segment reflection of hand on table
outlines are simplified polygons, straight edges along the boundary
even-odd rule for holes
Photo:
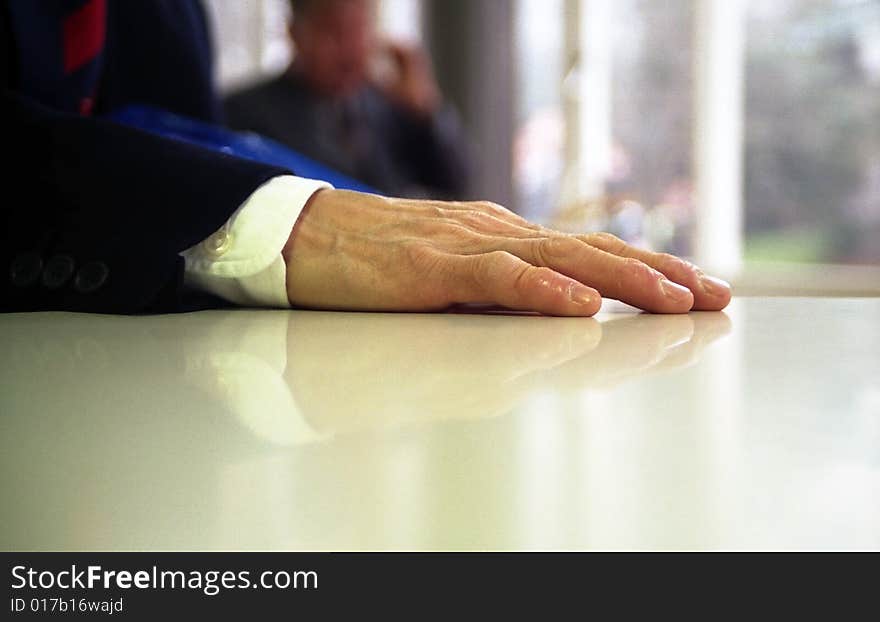
[[[567,392],[618,385],[641,375],[692,363],[708,344],[727,332],[731,323],[724,313],[702,313],[674,316],[603,314],[603,321],[532,316],[436,314],[432,315],[241,311],[136,318],[62,315],[47,323],[43,316],[33,316],[33,327],[7,337],[11,360],[5,386],[21,388],[8,396],[48,412],[59,406],[52,396],[34,402],[32,383],[76,387],[66,392],[63,410],[89,416],[89,421],[114,420],[120,404],[133,413],[154,412],[158,423],[172,418],[181,426],[195,430],[207,425],[219,434],[218,423],[237,421],[256,439],[286,445],[309,443],[339,434],[402,424],[486,417],[508,413],[535,391]],[[34,381],[25,370],[41,368],[44,376]],[[208,451],[208,447],[193,447],[192,451]]]
[[[528,383],[523,380],[534,372],[552,368],[569,359],[584,355],[598,343],[602,331],[598,322],[588,319],[576,322],[553,318],[532,318],[436,315],[426,316],[376,314],[303,313],[291,319],[289,326],[290,355],[286,372],[287,381],[304,414],[317,428],[339,430],[373,427],[382,423],[482,416],[508,411],[520,398]]]
[[[288,327],[289,357],[284,377],[304,417],[321,434],[333,434],[391,424],[492,416],[509,412],[528,395],[537,390],[568,391],[613,386],[643,374],[691,364],[707,345],[730,330],[730,319],[723,313],[706,313],[667,317],[641,314],[602,322],[591,320],[576,321],[536,317],[431,315],[427,316],[372,314],[302,313],[292,317]]]
[[[603,314],[602,321],[524,316],[369,314],[237,310],[139,317],[74,314],[18,314],[0,328],[8,363],[0,371],[8,443],[4,447],[5,485],[23,508],[38,508],[53,521],[33,520],[33,512],[15,512],[5,532],[22,542],[57,548],[74,541],[81,548],[139,548],[159,541],[170,547],[215,542],[210,520],[232,522],[222,541],[244,541],[238,524],[266,526],[262,512],[277,512],[281,539],[290,524],[322,533],[326,520],[361,500],[365,487],[375,498],[382,525],[394,509],[386,509],[386,498],[411,500],[411,488],[399,489],[374,476],[394,472],[402,453],[385,454],[399,430],[414,431],[422,458],[450,446],[470,457],[498,448],[485,464],[519,451],[496,419],[483,434],[468,420],[510,413],[535,393],[578,396],[593,386],[607,387],[684,362],[678,354],[700,355],[703,348],[727,329],[728,319],[721,313],[668,316]],[[483,480],[488,490],[518,482],[515,468]],[[418,488],[445,481],[446,473],[428,470],[410,483]],[[330,507],[312,514],[301,512],[303,506],[332,499]],[[496,499],[498,513],[507,517],[510,507]],[[415,427],[443,426],[424,436]]]
[[[602,322],[602,339],[589,355],[567,362],[554,371],[555,388],[613,387],[641,375],[685,367],[694,363],[701,355],[706,346],[730,332],[731,322],[725,313],[693,313],[686,315],[664,316],[640,314],[621,317]]]

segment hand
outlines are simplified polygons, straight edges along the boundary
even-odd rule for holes
[[[318,191],[306,206],[282,252],[287,264],[287,289],[291,304],[298,307],[349,310],[438,311],[457,304],[478,303],[559,316],[591,316],[599,310],[603,295],[655,313],[685,313],[691,310],[721,310],[730,302],[730,286],[675,256],[637,249],[608,234],[568,235],[535,225],[496,204],[406,200],[330,189]]]
[[[439,106],[441,98],[439,89],[436,83],[430,61],[424,49],[419,46],[388,42],[384,44],[383,50],[392,62],[393,70],[377,85],[394,102],[418,116],[425,117],[431,116]]]

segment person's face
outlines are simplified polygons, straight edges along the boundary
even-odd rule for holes
[[[309,14],[296,18],[291,28],[291,34],[296,47],[297,61],[305,76],[315,89],[328,96],[343,96],[359,88],[366,79],[368,62],[373,43],[373,32],[369,3],[365,0],[338,0],[316,9]]]

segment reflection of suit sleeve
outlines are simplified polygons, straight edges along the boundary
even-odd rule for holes
[[[2,99],[4,145],[10,162],[6,170],[6,198],[0,211],[0,268],[4,272],[0,287],[0,307],[3,311],[49,309],[121,313],[180,310],[184,261],[178,254],[215,233],[262,183],[287,171],[170,141],[109,123],[52,112],[6,91]]]

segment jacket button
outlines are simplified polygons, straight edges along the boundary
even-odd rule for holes
[[[105,263],[98,261],[92,261],[83,265],[76,274],[73,285],[75,290],[80,293],[86,294],[94,292],[104,285],[109,275],[109,268]]]
[[[44,287],[51,290],[57,289],[64,285],[70,279],[74,272],[75,264],[74,259],[67,255],[54,255],[48,261],[43,269],[41,282]]]
[[[37,281],[42,270],[43,264],[41,256],[35,252],[26,252],[16,256],[10,266],[10,280],[14,286],[21,288],[28,287]]]

